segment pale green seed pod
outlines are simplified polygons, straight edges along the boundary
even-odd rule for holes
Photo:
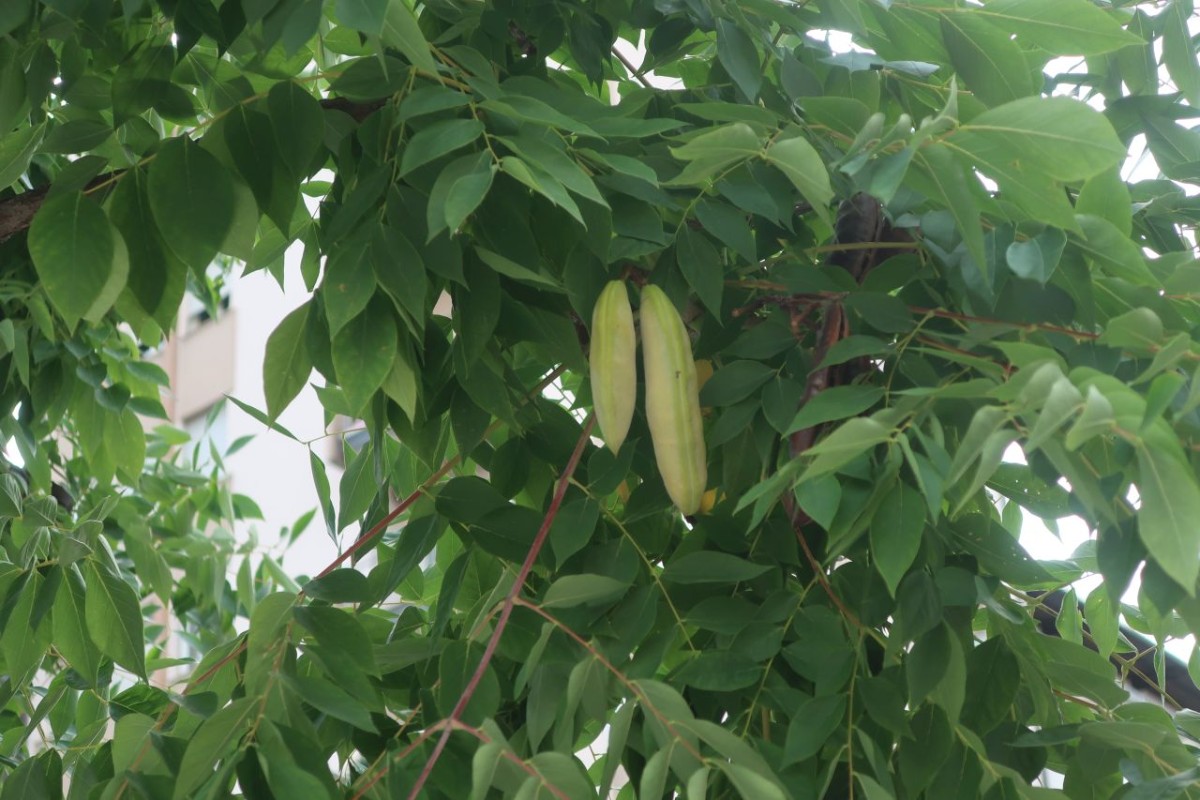
[[[594,408],[602,439],[614,453],[618,452],[630,428],[636,400],[637,384],[635,361],[636,353],[636,337],[632,313],[624,281],[610,281],[597,300],[593,313],[590,350],[590,370]]]
[[[686,515],[694,514],[700,507],[707,480],[707,466],[696,370],[687,331],[674,305],[658,287],[649,285],[642,290],[640,318],[646,393],[646,412],[658,468],[672,501]]]

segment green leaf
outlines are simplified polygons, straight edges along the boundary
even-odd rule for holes
[[[762,666],[742,653],[727,651],[706,651],[687,661],[673,674],[672,679],[680,684],[703,690],[726,692],[745,688],[755,684],[762,678]]]
[[[450,643],[442,653],[438,666],[438,677],[441,683],[435,690],[439,708],[452,709],[460,699],[467,684],[472,678],[480,662],[483,647],[460,640]],[[466,724],[477,724],[483,719],[494,715],[501,702],[501,688],[495,670],[489,665],[461,716]]]
[[[387,0],[337,0],[334,13],[339,22],[372,36],[379,36],[383,27],[384,18],[388,4]]]
[[[1022,44],[1039,48],[1053,55],[1097,55],[1140,43],[1139,38],[1123,29],[1113,14],[1106,12],[1087,0],[1055,0],[1049,3],[1038,0],[994,0],[978,10],[969,12],[982,14],[1004,30],[1015,33]]]
[[[417,407],[420,388],[420,377],[417,366],[412,363],[413,359],[410,344],[406,341],[398,347],[396,357],[381,387],[387,396],[397,404],[410,420],[417,420]]]
[[[272,86],[267,97],[267,108],[271,121],[276,147],[281,158],[295,176],[307,175],[314,159],[322,144],[322,133],[324,129],[324,114],[317,99],[293,81],[283,81]]]
[[[484,133],[484,125],[476,119],[450,119],[436,122],[416,133],[403,147],[399,176],[403,175],[473,142]]]
[[[429,114],[461,107],[470,104],[470,95],[439,85],[431,86],[420,87],[405,95],[398,108],[397,115],[399,119],[407,120]]]
[[[96,686],[101,657],[100,651],[93,642],[88,632],[86,617],[85,588],[75,569],[67,569],[57,591],[53,613],[53,644],[75,671],[79,673],[90,686]]]
[[[981,272],[984,282],[990,284],[984,248],[984,237],[982,228],[979,224],[979,205],[969,187],[963,167],[944,144],[928,143],[914,154],[913,164],[918,168],[909,172],[907,178],[910,183],[919,183],[917,188],[940,203],[951,214],[973,260]]]
[[[1076,202],[1076,213],[1102,218],[1112,224],[1120,235],[1129,238],[1132,230],[1132,202],[1127,184],[1122,180],[1118,169],[1114,167],[1099,173],[1086,181],[1082,187]]]
[[[802,510],[817,523],[827,530],[832,528],[842,497],[841,483],[832,475],[828,474],[799,484],[794,489],[795,498]]]
[[[173,796],[174,800],[186,800],[196,796],[194,791],[212,776],[214,769],[221,760],[229,757],[237,750],[241,739],[249,731],[260,706],[259,698],[245,697],[231,702],[203,722],[192,735],[179,765]]]
[[[371,445],[362,448],[348,465],[339,482],[339,498],[337,530],[339,533],[349,525],[357,521],[367,511],[378,492],[378,488],[373,469],[374,460]]]
[[[716,200],[704,199],[696,204],[695,211],[697,218],[707,232],[711,234],[750,263],[757,262],[757,246],[745,212],[729,204]]]
[[[1154,311],[1145,307],[1139,307],[1111,319],[1098,339],[1100,343],[1113,347],[1130,349],[1136,351],[1154,351],[1164,339],[1163,323]]]
[[[134,169],[124,175],[111,196],[108,208],[110,220],[120,233],[128,249],[129,272],[127,284],[130,293],[140,308],[165,331],[169,329],[178,311],[185,290],[187,267],[170,250],[163,241],[154,219],[148,187],[146,170]]]
[[[124,483],[130,486],[137,486],[141,478],[145,462],[146,448],[145,435],[141,421],[131,408],[127,406],[117,413],[109,415],[104,428],[104,446],[113,459],[116,468]]]
[[[732,22],[719,17],[716,21],[717,41],[717,58],[741,91],[752,101],[757,98],[763,75],[759,60],[759,55],[750,36]]]
[[[275,420],[304,387],[313,368],[307,347],[306,333],[308,322],[309,303],[305,303],[288,314],[267,339],[263,364],[263,386],[269,418]]]
[[[787,765],[808,759],[817,754],[840,726],[846,714],[846,696],[842,694],[834,694],[807,699],[795,710],[788,728],[783,750],[783,763]]]
[[[859,415],[871,408],[883,397],[884,391],[881,387],[856,384],[845,386],[834,386],[817,393],[803,405],[787,429],[785,435],[826,423]]]
[[[413,64],[429,74],[437,74],[437,66],[430,51],[429,46],[421,31],[414,13],[406,0],[387,0],[387,8],[383,23],[381,39],[387,46],[396,48]]]
[[[685,169],[669,183],[675,185],[693,185],[703,183],[735,164],[756,156],[761,152],[761,137],[749,126],[740,122],[711,129],[690,139],[683,145],[671,148],[672,155],[680,160],[689,162]]]
[[[1094,437],[1111,432],[1116,422],[1112,404],[1094,385],[1090,385],[1085,399],[1082,413],[1071,428],[1067,432],[1064,443],[1068,450],[1075,450]]]
[[[873,418],[856,417],[847,421],[807,451],[807,455],[814,457],[802,475],[800,480],[810,480],[825,474],[831,473],[862,455],[868,453],[876,446],[890,440],[895,431]]]
[[[956,72],[979,99],[989,106],[998,105],[1034,94],[1035,88],[1022,52],[1008,34],[986,21],[982,15],[969,13],[946,14],[941,17],[942,36]]]
[[[331,336],[336,336],[349,321],[360,314],[367,306],[375,292],[376,283],[370,260],[366,256],[366,245],[358,243],[337,249],[326,262],[326,271],[321,293],[324,301],[325,316]]]
[[[296,695],[319,712],[341,720],[370,733],[378,732],[367,709],[356,699],[343,689],[331,682],[315,676],[293,675],[283,674],[283,681]]]
[[[1119,634],[1119,618],[1115,607],[1108,591],[1092,591],[1084,602],[1084,614],[1091,639],[1102,656],[1109,657],[1115,648]]]
[[[981,514],[974,513],[964,515],[956,521],[953,528],[938,527],[938,532],[947,535],[953,545],[975,556],[984,570],[1005,580],[1025,585],[1053,581],[1052,577],[1040,563],[1032,559],[1007,530],[997,522]]]
[[[1158,17],[1162,25],[1162,51],[1163,63],[1176,87],[1193,106],[1200,104],[1200,64],[1197,60],[1197,50],[1194,42],[1190,23],[1196,18],[1192,0],[1173,0],[1165,12]]]
[[[489,250],[483,247],[476,247],[475,252],[484,263],[496,272],[512,279],[537,286],[559,288],[559,284],[552,278],[537,272]]]
[[[127,582],[94,559],[88,559],[84,567],[86,583],[85,614],[88,630],[92,640],[103,653],[144,680],[147,678],[145,665],[142,611],[137,593]]]
[[[149,169],[148,188],[152,212],[165,243],[184,263],[202,274],[220,249],[233,222],[234,196],[233,183],[228,173],[216,158],[184,136],[168,139],[158,152]]]
[[[924,499],[921,493],[907,484],[900,481],[889,491],[872,517],[870,528],[870,543],[876,569],[894,596],[901,580],[915,560],[921,544],[926,516]]]
[[[503,156],[500,161],[501,170],[529,188],[547,198],[550,202],[566,211],[581,225],[585,225],[580,210],[563,185],[547,173],[532,163],[528,163],[515,156]]]
[[[428,241],[432,241],[438,234],[447,229],[454,234],[483,200],[491,186],[496,169],[488,153],[482,152],[474,155],[460,157],[443,168],[432,188],[427,208]]]
[[[795,136],[787,139],[777,139],[767,149],[764,158],[782,172],[820,215],[827,218],[827,208],[833,197],[833,193],[827,168],[815,148],[803,137]]]
[[[1030,452],[1041,446],[1049,437],[1055,433],[1079,411],[1083,408],[1084,398],[1077,388],[1065,377],[1060,377],[1051,387],[1041,411],[1038,415],[1025,444],[1026,452]]]
[[[710,583],[734,583],[755,578],[772,569],[770,565],[757,564],[729,554],[713,551],[698,551],[681,556],[667,564],[662,576],[665,581],[683,584]]]
[[[907,683],[909,707],[919,707],[930,693],[934,691],[946,675],[952,655],[952,635],[945,624],[938,624],[914,642],[913,647],[906,657],[904,670]]]
[[[681,272],[697,295],[714,317],[719,319],[721,314],[721,299],[724,291],[723,268],[719,251],[704,234],[685,227],[677,237],[675,255]]]
[[[112,135],[112,126],[101,120],[83,118],[66,122],[51,128],[42,143],[40,150],[47,153],[66,154],[83,153],[98,147]]]
[[[318,797],[331,792],[332,788],[324,784],[319,777],[301,767],[294,753],[280,734],[278,729],[268,718],[259,720],[256,730],[256,740],[259,764],[265,775],[269,786],[276,797]]]
[[[126,271],[128,263],[123,244],[118,248],[119,235],[98,206],[78,191],[59,195],[46,201],[34,217],[29,229],[28,248],[41,284],[57,310],[72,327],[85,314],[89,315],[98,297],[111,294],[110,281],[115,275],[119,249],[124,257]]]
[[[597,204],[607,207],[607,202],[588,173],[583,170],[577,162],[560,148],[542,139],[536,139],[529,136],[519,135],[514,137],[504,137],[500,140],[522,157],[525,162],[536,165],[572,192]]]
[[[1047,227],[1035,236],[1027,239],[1014,241],[1008,247],[1005,254],[1008,267],[1019,277],[1037,281],[1045,286],[1054,273],[1067,241],[1067,236],[1062,230],[1052,227]]]
[[[789,795],[779,786],[777,782],[769,779],[759,772],[754,771],[735,761],[719,761],[717,765],[726,775],[732,784],[743,798],[754,798],[758,800],[786,800]]]
[[[630,588],[629,583],[606,576],[593,574],[564,575],[556,580],[547,590],[541,604],[545,608],[561,607],[565,608],[583,605],[606,605],[623,596]]]
[[[757,389],[774,375],[775,371],[760,362],[747,360],[738,360],[720,367],[704,385],[700,393],[700,405],[722,407],[734,404],[748,397]]]
[[[945,141],[966,153],[987,171],[993,165],[1020,164],[1020,172],[1041,174],[1060,181],[1085,180],[1121,162],[1126,156],[1126,150],[1106,118],[1086,104],[1068,97],[1028,97],[999,106],[976,116]]]
[[[1190,594],[1194,594],[1197,577],[1200,573],[1200,530],[1194,522],[1200,518],[1200,491],[1193,472],[1176,443],[1167,449],[1162,442],[1139,442],[1136,447],[1138,470],[1138,487],[1141,503],[1138,513],[1138,529],[1141,540],[1162,570]]]
[[[336,374],[350,405],[356,412],[364,407],[376,390],[380,388],[390,372],[397,356],[398,336],[394,317],[389,304],[376,298],[364,311],[348,323],[333,337],[332,354]]]
[[[373,237],[370,252],[372,265],[379,285],[393,300],[412,322],[419,334],[424,330],[427,297],[429,293],[429,279],[423,259],[410,240],[399,228],[389,225],[379,227]]]
[[[846,308],[851,309],[873,329],[887,333],[905,333],[913,329],[912,316],[904,302],[891,294],[880,292],[861,291],[850,294],[845,301]]]
[[[38,151],[45,129],[45,123],[34,126],[23,127],[0,138],[0,188],[8,188],[24,174],[34,154]]]
[[[28,800],[45,798],[49,800],[58,800],[62,799],[63,773],[63,758],[57,750],[48,750],[38,755],[26,758],[6,776],[0,800]]]
[[[489,98],[480,104],[480,108],[509,118],[518,123],[527,123],[554,128],[577,135],[601,136],[581,120],[565,113],[549,103],[528,94],[512,93],[505,93],[502,97],[494,99]]]
[[[1075,218],[1083,240],[1074,240],[1075,245],[1094,266],[1104,270],[1107,274],[1121,278],[1135,284],[1147,286],[1157,286],[1158,282],[1146,264],[1145,258],[1137,244],[1124,235],[1107,219],[1078,213]]]
[[[967,430],[963,435],[954,454],[954,458],[947,471],[947,486],[954,484],[961,478],[972,463],[979,458],[988,439],[1003,426],[1009,422],[1009,415],[1006,410],[998,406],[987,405],[979,408],[975,413]]]
[[[250,617],[250,624],[246,639],[247,655],[245,682],[246,692],[253,694],[264,692],[268,681],[274,680],[276,670],[275,665],[290,633],[294,609],[297,603],[297,596],[290,592],[276,592],[266,596],[258,602]]]

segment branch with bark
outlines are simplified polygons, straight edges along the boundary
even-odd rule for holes
[[[47,185],[38,187],[24,193],[0,199],[0,243],[28,229],[33,218],[46,199],[50,187]],[[320,104],[324,109],[340,111],[347,114],[360,123],[386,103],[383,99],[364,102],[354,102],[343,97],[321,99]],[[84,191],[93,190],[113,182],[125,171],[119,170],[98,175],[85,185]]]

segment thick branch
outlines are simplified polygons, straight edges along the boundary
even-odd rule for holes
[[[27,230],[34,216],[45,200],[50,187],[46,185],[18,195],[0,199],[0,242],[4,242],[15,235]],[[342,111],[361,123],[372,113],[382,107],[386,101],[381,99],[367,102],[353,102],[344,98],[327,98],[320,101],[322,107],[331,110]],[[100,174],[85,186],[85,191],[91,190],[112,182],[121,175],[123,170]]]

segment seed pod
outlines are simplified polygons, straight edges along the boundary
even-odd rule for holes
[[[671,499],[686,516],[699,510],[707,479],[707,468],[696,369],[687,332],[675,307],[660,288],[650,285],[643,288],[640,318],[646,391],[646,411],[658,468]]]
[[[607,445],[614,453],[618,452],[629,430],[633,415],[637,388],[635,360],[636,352],[636,338],[632,313],[624,281],[611,281],[599,296],[593,312],[590,351],[590,370],[594,407],[601,435]]]

